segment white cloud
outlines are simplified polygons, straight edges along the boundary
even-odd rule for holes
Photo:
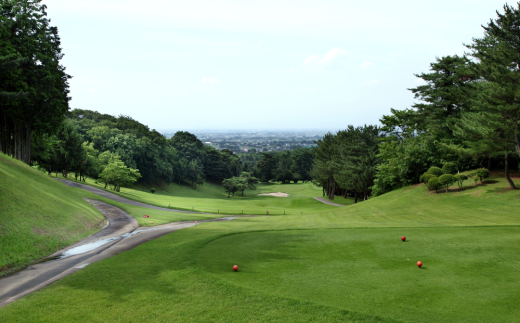
[[[310,66],[310,65],[327,66],[340,62],[342,62],[341,57],[342,59],[342,56],[346,55],[347,51],[345,50],[341,50],[338,46],[338,48],[331,49],[321,60],[318,55],[314,54],[305,59],[303,65]]]
[[[221,80],[217,78],[213,77],[214,78],[203,78],[201,82],[204,83],[214,84],[218,84],[221,83]]]
[[[376,80],[367,81],[361,84],[364,86],[367,86],[376,85],[380,83],[379,80],[375,79]]]
[[[375,67],[375,64],[371,62],[367,61],[363,61],[365,62],[362,62],[360,66],[362,69],[366,69],[370,68]]]
[[[314,54],[310,56],[304,60],[304,65],[310,65],[315,63],[319,61],[319,56]]]

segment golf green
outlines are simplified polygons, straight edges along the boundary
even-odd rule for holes
[[[296,230],[257,232],[229,235],[213,241],[202,248],[197,254],[197,263],[213,274],[234,284],[277,296],[290,297],[365,313],[413,321],[433,322],[448,321],[488,322],[493,321],[512,322],[520,318],[520,309],[517,305],[520,279],[520,227],[491,227],[465,228],[332,229],[326,230]],[[420,269],[416,266],[417,261],[422,261],[425,265]],[[236,273],[231,268],[236,264],[240,270]],[[406,243],[400,240],[404,234],[407,238]]]

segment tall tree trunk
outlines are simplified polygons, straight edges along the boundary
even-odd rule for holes
[[[519,134],[520,130],[520,126],[517,122],[515,134],[515,147],[518,154],[520,157],[520,141]]]
[[[509,184],[512,189],[516,189],[516,187],[513,181],[511,180],[509,172],[508,154],[506,150],[505,159],[505,177]]]
[[[27,124],[26,127],[26,139],[25,158],[25,163],[28,165],[32,164],[31,163],[31,152],[32,132],[32,128],[30,124]]]
[[[490,170],[491,170],[491,157],[488,157],[488,164],[487,169]]]
[[[329,189],[328,196],[329,200],[334,200],[334,198],[335,184],[336,184],[334,179],[329,179]]]
[[[357,200],[358,194],[356,190],[354,198],[354,203],[357,203]]]

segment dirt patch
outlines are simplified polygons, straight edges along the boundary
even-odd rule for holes
[[[420,184],[415,184],[408,187],[407,190],[418,187],[424,185],[424,183],[418,183]]]
[[[289,194],[287,193],[281,192],[278,192],[274,193],[263,193],[258,195],[264,196],[268,196],[283,197],[289,197]]]
[[[40,228],[33,228],[33,233],[38,235],[43,236],[47,234],[46,231]]]

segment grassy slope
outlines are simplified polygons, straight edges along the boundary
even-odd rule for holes
[[[195,190],[187,186],[173,183],[166,187],[157,187],[156,194],[151,194],[148,186],[137,186],[133,188],[121,188],[121,192],[111,192],[130,199],[157,206],[197,211],[202,212],[226,214],[241,214],[262,215],[269,211],[269,215],[297,214],[307,213],[307,214],[336,209],[336,207],[323,204],[312,197],[321,196],[322,190],[308,182],[295,184],[282,184],[262,183],[257,185],[257,190],[246,190],[243,197],[240,192],[230,199],[222,187],[211,183],[207,183]],[[259,196],[260,193],[272,193],[274,192],[285,192],[291,195],[286,198],[267,196]],[[93,179],[87,178],[86,184],[99,188],[104,189],[104,184],[96,184]],[[351,204],[353,199],[345,199],[338,197],[333,201],[342,204]]]
[[[103,215],[84,200],[80,195],[70,191],[66,186],[36,171],[20,162],[0,153],[0,275],[7,273],[30,263],[92,234],[100,229],[100,225],[104,219]]]
[[[520,191],[509,191],[503,179],[481,186],[447,194],[429,194],[424,187],[405,188],[356,205],[312,215],[247,218],[226,222],[213,222],[175,232],[104,261],[90,265],[83,270],[43,290],[0,310],[0,319],[9,321],[38,320],[63,321],[154,321],[169,320],[192,321],[373,321],[377,318],[355,313],[366,313],[413,321],[516,321],[520,315],[520,310],[515,303],[519,296],[520,285],[517,278],[519,274],[520,218],[517,211],[520,206]],[[422,259],[426,268],[419,270],[414,263]],[[235,263],[241,268],[237,274],[230,270]],[[409,242],[399,242],[400,235],[407,235]]]

